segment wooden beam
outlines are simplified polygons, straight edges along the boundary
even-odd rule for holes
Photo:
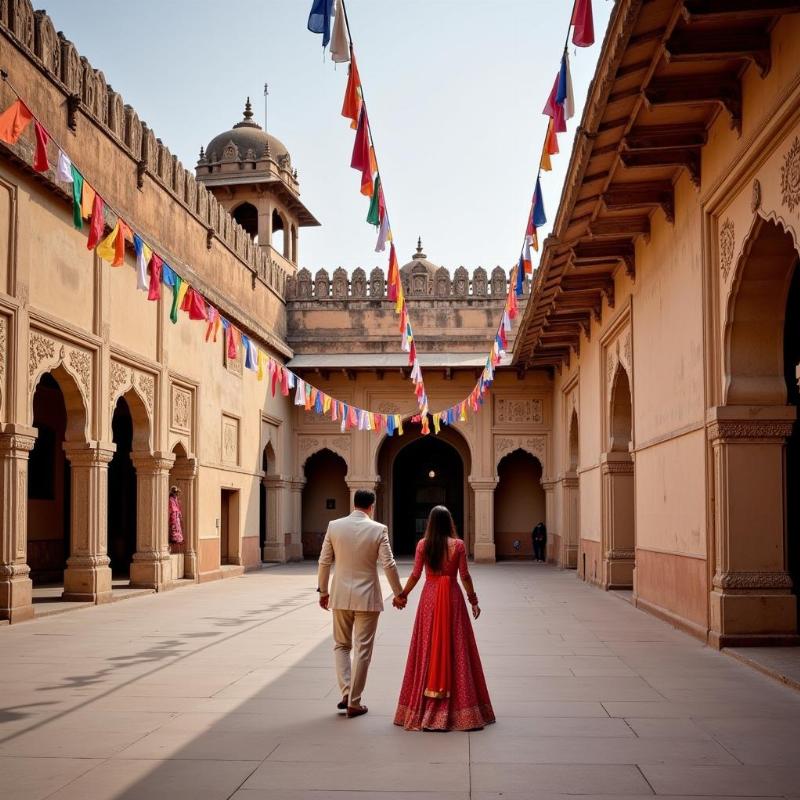
[[[645,102],[651,107],[675,106],[705,104],[721,104],[731,116],[731,127],[741,133],[742,102],[740,81],[737,76],[724,73],[713,73],[676,77],[664,77],[653,79],[644,90]]]
[[[674,33],[665,45],[665,56],[667,61],[684,62],[744,59],[755,62],[759,68],[761,77],[765,77],[771,67],[770,36],[768,32],[755,26],[745,28],[710,30],[706,27],[697,30],[690,28]]]
[[[699,147],[705,145],[707,141],[707,131],[705,126],[697,125],[676,126],[668,125],[659,125],[657,126],[640,126],[631,130],[622,140],[624,149],[631,151],[673,148]]]
[[[767,19],[771,17],[800,12],[800,3],[795,0],[685,0],[682,12],[684,19],[688,22],[744,21],[758,19]]]
[[[655,207],[660,207],[669,222],[674,222],[674,192],[672,184],[668,182],[649,182],[647,183],[631,183],[613,184],[607,189],[602,198],[605,206],[609,211],[623,211]]]
[[[663,166],[676,166],[686,168],[694,184],[700,187],[700,171],[701,167],[700,148],[677,148],[649,150],[625,151],[620,151],[620,159],[623,165],[628,168]]]
[[[600,123],[597,130],[598,134],[626,126],[630,120],[630,116],[623,116]]]
[[[635,248],[632,239],[615,239],[601,240],[580,241],[573,249],[573,262],[577,265],[583,264],[590,265],[597,263],[607,263],[611,261],[619,261],[625,266],[626,272],[631,278],[635,278]]]
[[[651,64],[651,59],[644,59],[624,66],[620,66],[617,70],[615,78],[619,79],[629,75],[649,68]]]
[[[635,215],[637,216],[609,217],[597,219],[589,225],[589,235],[594,238],[602,238],[617,237],[629,235],[650,235],[650,218],[645,215]]]

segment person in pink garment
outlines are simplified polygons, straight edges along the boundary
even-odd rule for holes
[[[170,489],[169,501],[169,540],[172,552],[180,552],[184,541],[183,530],[183,520],[182,511],[179,498],[181,491],[178,487],[173,485]]]

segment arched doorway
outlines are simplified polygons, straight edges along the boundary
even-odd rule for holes
[[[497,559],[531,558],[533,554],[531,533],[534,526],[540,522],[545,522],[546,510],[545,491],[541,484],[542,464],[531,454],[519,448],[504,457],[497,467],[499,481],[494,494],[494,534]]]
[[[258,244],[258,211],[256,207],[248,202],[244,202],[235,208],[232,214],[235,221],[239,223],[253,240]]]
[[[173,448],[174,461],[169,474],[170,491],[173,486],[179,490],[178,500],[181,509],[183,544],[170,543],[171,573],[172,579],[195,578],[197,574],[196,568],[197,546],[194,519],[194,484],[197,471],[197,463],[195,458],[190,458],[183,444],[179,441]],[[171,521],[168,525],[171,530]]]
[[[70,555],[71,519],[70,507],[71,483],[71,470],[63,448],[66,437],[67,411],[64,395],[52,373],[45,373],[38,383],[33,398],[33,426],[37,431],[36,441],[29,455],[28,476],[27,561],[31,571],[30,576],[34,586],[62,583],[67,560]]]
[[[473,493],[467,482],[471,466],[471,455],[468,443],[454,427],[443,427],[438,435],[423,436],[419,425],[404,422],[404,436],[385,437],[376,454],[376,468],[380,478],[377,488],[376,516],[388,524],[393,550],[400,555],[412,555],[417,540],[424,532],[424,522],[431,507],[439,502],[445,503],[452,512],[459,534],[464,540],[470,555],[474,548],[474,534],[472,526]]]
[[[632,419],[632,395],[628,372],[618,363],[613,379],[610,398],[608,432],[608,451],[603,455],[602,464],[603,486],[603,528],[604,586],[608,589],[628,589],[634,587],[635,553],[635,518],[634,465],[631,453],[633,434]]]
[[[289,235],[283,218],[277,209],[273,211],[271,219],[272,228],[271,241],[272,249],[288,258]]]
[[[346,481],[347,465],[342,457],[328,449],[323,449],[310,456],[304,466],[305,483],[302,494],[302,536],[303,558],[318,558],[328,523],[333,519],[345,516],[350,513],[350,494]]]
[[[757,218],[737,262],[727,308],[723,344],[722,407],[711,409],[712,419],[708,432],[712,444],[715,487],[714,528],[714,571],[710,601],[710,641],[715,645],[767,644],[797,634],[797,598],[793,591],[792,571],[797,571],[797,405],[797,281],[798,250],[791,236],[774,223]]]
[[[791,437],[787,441],[786,453],[787,541],[787,563],[792,581],[795,595],[800,599],[800,424],[795,423]],[[787,402],[796,409],[800,408],[800,270],[795,262],[792,281],[787,301],[787,309],[784,333],[784,370],[787,389]]]
[[[108,551],[112,573],[115,578],[129,577],[130,565],[137,547],[137,484],[136,473],[131,457],[133,446],[133,421],[128,404],[124,397],[120,397],[116,403],[112,419],[112,441],[117,446],[108,468]]]
[[[562,479],[562,513],[563,517],[562,528],[565,537],[563,554],[559,560],[560,566],[573,569],[577,568],[580,576],[585,578],[586,570],[586,559],[580,541],[580,515],[579,469],[580,461],[579,426],[577,411],[573,408],[570,418],[568,444],[568,456],[567,460],[568,468]]]
[[[262,560],[267,561],[272,554],[268,552],[268,542],[278,542],[278,526],[276,498],[276,487],[269,485],[274,483],[276,472],[276,457],[271,443],[267,441],[262,454],[262,478],[259,484],[259,545]]]

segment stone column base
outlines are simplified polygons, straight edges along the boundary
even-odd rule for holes
[[[68,558],[67,567],[64,573],[64,590],[61,598],[68,601],[85,602],[92,602],[98,604],[111,602],[112,596],[112,574],[107,556],[95,557],[76,556]]]
[[[7,619],[12,624],[32,619],[35,615],[32,603],[32,582],[29,577],[29,573],[27,565],[0,567],[0,615],[0,619]]]
[[[634,580],[635,559],[632,554],[624,553],[619,553],[613,551],[607,554],[604,566],[604,574],[603,587],[608,590],[625,589],[632,589]]]
[[[149,554],[135,553],[130,568],[130,585],[134,588],[145,588],[154,589],[158,591],[163,590],[171,574],[171,567],[168,553],[162,557],[151,558]]]
[[[279,563],[285,563],[287,560],[286,547],[284,544],[272,543],[266,543],[262,549],[262,559],[264,562]]]
[[[496,560],[496,550],[494,542],[484,542],[476,541],[474,547],[474,558],[477,563],[494,563]]]
[[[563,569],[577,569],[577,547],[573,545],[564,545],[562,541],[562,546],[559,559],[559,566]]]

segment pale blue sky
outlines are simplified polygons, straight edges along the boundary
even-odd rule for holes
[[[542,111],[557,71],[573,0],[348,0],[348,10],[400,263],[412,255],[418,234],[430,259],[451,269],[460,265],[510,268],[518,256],[546,124]],[[349,168],[354,133],[339,113],[347,75],[345,67],[322,61],[321,38],[305,30],[311,0],[125,0],[49,0],[45,5],[55,24],[139,113],[188,168],[195,168],[199,147],[240,119],[246,94],[252,97],[257,121],[263,125],[263,83],[270,82],[268,130],[285,143],[299,172],[302,198],[323,226],[301,231],[300,264],[311,269],[385,266],[385,256],[374,252],[375,232],[365,221],[369,201],[360,195],[358,174]],[[570,49],[577,114],[560,138],[561,152],[542,182],[548,221],[554,218],[574,134],[612,7],[610,0],[593,0],[597,42],[589,49]]]

